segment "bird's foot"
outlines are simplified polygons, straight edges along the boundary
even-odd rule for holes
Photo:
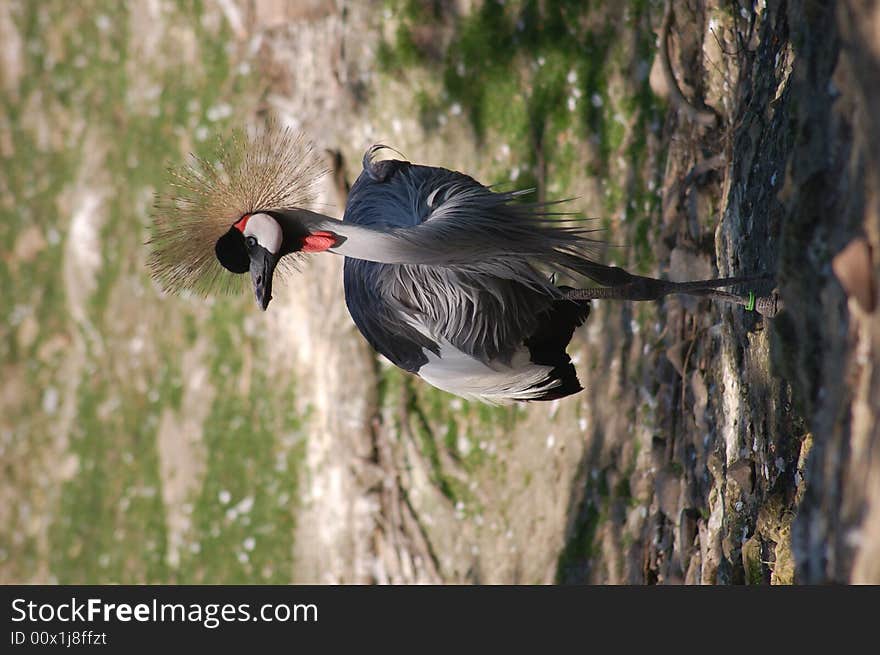
[[[770,295],[758,298],[754,298],[753,294],[751,294],[753,302],[753,307],[749,308],[762,316],[769,318],[775,318],[784,308],[784,301],[776,289]]]

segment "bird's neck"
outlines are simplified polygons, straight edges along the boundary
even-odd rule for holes
[[[380,228],[355,224],[303,209],[286,210],[279,218],[285,233],[302,235],[303,229],[310,235],[328,233],[335,237],[335,244],[327,249],[328,252],[348,257],[381,263],[398,264],[414,264],[425,263],[423,254],[396,230],[387,231]]]

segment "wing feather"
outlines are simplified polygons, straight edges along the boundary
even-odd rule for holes
[[[560,220],[549,204],[524,204],[517,201],[522,192],[497,193],[468,176],[458,172],[396,160],[373,161],[377,146],[366,154],[364,171],[351,188],[344,221],[383,228],[404,238],[419,252],[424,264],[379,264],[354,260],[346,260],[346,296],[356,324],[379,352],[411,364],[422,358],[393,352],[389,333],[422,349],[426,338],[433,346],[444,341],[459,351],[483,361],[510,362],[562,294],[548,277],[551,271],[585,272],[593,262],[587,255],[597,251],[601,243],[590,238],[582,223]],[[424,332],[402,329],[413,318]]]

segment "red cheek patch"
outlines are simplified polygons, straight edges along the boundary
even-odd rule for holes
[[[237,222],[233,226],[243,233],[244,233],[247,223],[251,215],[250,214],[246,214]]]
[[[303,241],[302,251],[307,252],[322,252],[328,250],[336,245],[336,237],[332,233],[320,231],[306,236]]]

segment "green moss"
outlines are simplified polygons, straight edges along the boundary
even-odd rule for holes
[[[745,576],[745,583],[751,585],[762,585],[766,583],[764,568],[761,558],[761,545],[760,540],[756,538],[752,538],[743,544],[742,549],[742,554]]]
[[[614,493],[615,497],[627,503],[632,499],[629,477],[622,474],[614,489]]]
[[[567,541],[564,549],[558,558],[556,580],[558,584],[585,582],[588,578],[592,560],[596,553],[596,535],[600,522],[600,514],[598,509],[590,500],[585,500],[579,512],[575,525],[575,531]]]
[[[410,401],[408,412],[414,417],[411,425],[419,443],[422,455],[430,465],[431,479],[444,496],[453,502],[458,499],[454,482],[444,471],[440,457],[438,445],[430,424],[425,416],[414,402]]]

